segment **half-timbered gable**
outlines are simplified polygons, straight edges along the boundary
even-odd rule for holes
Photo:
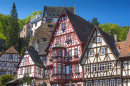
[[[64,9],[63,13],[58,19],[57,23],[55,27],[50,41],[46,49],[47,55],[47,67],[49,68],[49,72],[50,82],[52,85],[59,85],[57,86],[64,85],[69,85],[69,84],[71,81],[73,86],[75,83],[75,86],[80,85],[82,86],[83,84],[83,79],[82,68],[79,64],[80,56],[81,58],[83,48],[85,45],[85,44],[87,41],[94,26],[93,25],[89,23],[85,20],[78,16],[65,9]]]
[[[10,48],[3,52],[2,53],[0,56],[0,75],[4,75],[9,74],[13,75],[17,73],[17,66],[19,62],[19,54],[15,49],[14,47],[10,47]]]
[[[122,82],[122,86],[130,86],[130,30],[129,30],[126,40],[124,43],[124,44],[123,48],[119,57],[121,61],[122,65],[121,66],[121,76]]]
[[[19,70],[18,68],[17,78],[20,79],[24,77],[28,72],[30,74],[28,75],[32,78],[43,78],[43,67],[44,67],[42,62],[40,58],[39,59],[38,55],[37,51],[36,51],[32,49],[26,48],[24,51],[23,56],[22,54],[21,60],[19,64]]]
[[[83,66],[84,71],[85,86],[114,86],[119,83],[121,83],[120,75],[121,73],[121,62],[117,60],[119,55],[115,45],[115,41],[112,36],[109,35],[104,32],[100,29],[96,27],[95,28],[92,33],[90,38],[85,48],[80,61],[82,66]],[[121,85],[116,85],[119,86]]]

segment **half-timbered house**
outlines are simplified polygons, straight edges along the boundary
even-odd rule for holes
[[[25,49],[21,57],[21,59],[19,65],[18,64],[19,68],[17,74],[17,79],[22,79],[28,72],[29,75],[32,79],[34,81],[38,79],[43,79],[44,67],[44,66],[41,60],[38,56],[38,55],[37,51],[34,50],[29,48],[25,48]]]
[[[120,55],[119,58],[121,62],[121,76],[122,86],[130,86],[130,30],[129,30],[126,40],[124,43],[124,46],[123,47]]]
[[[62,13],[59,17],[55,27],[48,45],[45,51],[47,52],[47,66],[49,70],[49,77],[51,86],[83,86],[83,77],[82,68],[79,63],[79,60],[81,56],[83,49],[85,45],[88,40],[91,33],[94,27],[94,25],[93,25],[82,18],[71,12],[66,9],[64,9]]]
[[[0,75],[4,75],[8,74],[15,75],[17,72],[17,66],[19,62],[19,52],[18,54],[17,49],[16,51],[14,47],[11,47],[9,48],[5,51],[0,54]]]
[[[95,27],[86,46],[81,57],[80,62],[83,68],[83,72],[84,82],[85,82],[84,86],[121,86],[121,63],[119,59],[119,54],[115,45],[115,41],[113,36],[107,34],[100,29],[96,27]]]

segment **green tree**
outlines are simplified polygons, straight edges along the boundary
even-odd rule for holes
[[[18,18],[18,14],[16,8],[15,3],[13,3],[13,6],[11,11],[9,20],[9,24],[6,31],[7,32],[5,45],[7,49],[8,48],[11,46],[15,46],[16,48],[17,49],[18,44],[17,46],[18,42],[18,34],[20,29],[19,28]]]
[[[6,86],[4,84],[9,81],[15,78],[13,77],[15,76],[9,75],[1,75],[0,78],[0,86]]]
[[[93,24],[97,26],[100,24],[97,19],[98,18],[93,18],[91,22]]]

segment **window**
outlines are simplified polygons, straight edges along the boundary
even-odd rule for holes
[[[69,69],[69,73],[72,74],[72,66],[68,66],[71,67]]]
[[[100,86],[104,86],[104,80],[100,80]]]
[[[71,57],[71,50],[69,50],[69,57]]]
[[[24,73],[23,72],[22,68],[21,70],[20,68],[20,74]]]
[[[105,48],[101,48],[101,55],[104,55],[105,53]]]
[[[105,71],[106,69],[106,63],[103,63],[102,66],[102,70]]]
[[[62,22],[61,29],[65,29],[63,27],[63,23]]]
[[[76,65],[76,73],[79,73],[79,65]]]
[[[61,49],[58,49],[58,56],[61,56]]]
[[[84,32],[87,32],[85,28],[83,28]]]
[[[6,67],[6,63],[5,62],[3,66]]]
[[[66,38],[67,41],[70,41],[71,39],[71,35],[67,35]]]
[[[92,42],[96,42],[95,37],[92,37],[92,41],[91,39]]]
[[[89,80],[86,84],[86,86],[92,86],[92,82],[90,81]]]
[[[101,38],[99,37],[97,37],[97,43],[101,42]]]
[[[98,64],[98,71],[101,71],[101,64]]]
[[[9,55],[9,59],[13,59],[13,55]]]
[[[29,67],[29,73],[31,73],[31,67]]]
[[[53,32],[54,31],[50,31],[51,35]]]
[[[28,73],[28,68],[26,68],[26,73]]]
[[[3,75],[6,75],[6,72],[3,72]]]
[[[105,86],[109,86],[109,80],[105,80]]]
[[[2,63],[0,63],[0,66],[2,66]]]
[[[41,74],[41,71],[39,67],[39,72],[38,70],[39,74]]]
[[[56,56],[56,50],[54,50],[54,56]]]
[[[52,61],[52,53],[50,53],[50,61]]]
[[[64,29],[66,29],[66,23],[64,23]]]
[[[56,74],[56,67],[54,67],[54,74]]]
[[[46,41],[46,36],[45,38],[41,38],[41,41]]]
[[[59,45],[61,42],[61,38],[59,38]]]
[[[35,23],[35,27],[37,27],[37,23]]]
[[[121,79],[117,79],[117,86],[121,86]]]
[[[61,74],[61,65],[58,65],[58,74]]]
[[[112,62],[108,63],[108,70],[112,70],[112,63],[110,63]]]
[[[43,62],[47,62],[45,61],[47,60],[45,56],[43,59]]]
[[[65,66],[63,66],[63,74],[65,74]]]
[[[90,72],[90,65],[86,65],[86,72]]]
[[[92,67],[92,71],[95,72],[96,70],[96,64],[93,64]]]
[[[56,38],[56,44],[60,44],[61,42],[61,38]]]
[[[94,86],[98,86],[98,81],[96,79],[94,82]]]
[[[79,55],[77,53],[77,47],[75,50],[75,56]]]
[[[88,56],[89,54],[89,56],[93,56],[93,50],[89,50]]]
[[[116,80],[112,79],[110,81],[110,86],[115,86],[115,81]]]
[[[2,72],[0,72],[0,75],[2,75]]]
[[[26,57],[25,56],[24,61],[28,61],[28,57]]]
[[[17,64],[14,64],[14,68],[18,67],[17,66]]]

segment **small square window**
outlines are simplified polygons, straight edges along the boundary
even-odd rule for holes
[[[101,48],[101,55],[104,55],[105,53],[105,48]]]
[[[9,55],[9,59],[13,59],[13,55]]]
[[[101,42],[101,37],[97,37],[97,43]]]
[[[6,63],[5,62],[3,66],[6,67]]]
[[[14,64],[14,68],[18,67],[17,66],[17,64]]]
[[[93,56],[93,50],[89,50],[88,56],[89,54],[89,56]]]

